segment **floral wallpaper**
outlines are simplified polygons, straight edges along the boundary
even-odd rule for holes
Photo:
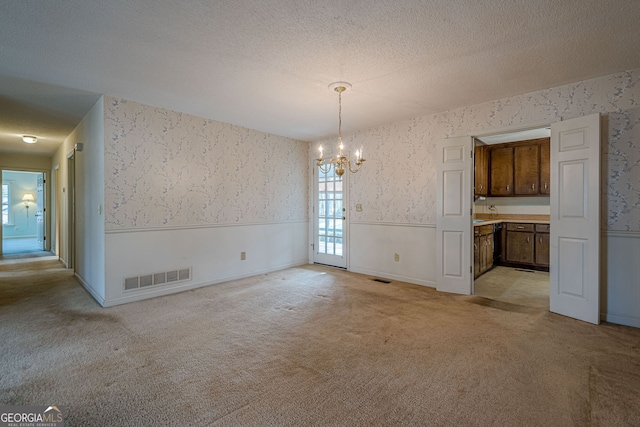
[[[600,112],[605,117],[602,146],[602,207],[603,229],[620,231],[640,231],[640,68],[602,77],[458,109],[358,132],[343,138],[347,147],[364,147],[366,162],[361,171],[350,176],[350,209],[352,221],[427,224],[436,223],[436,168],[435,147],[437,142],[444,138],[482,133],[535,123],[552,122]],[[331,139],[312,144],[310,152],[315,154],[317,145],[333,146],[336,142]],[[355,204],[363,204],[363,212],[356,212]]]
[[[308,220],[308,144],[290,139],[198,117],[115,98],[105,97],[105,212],[106,230],[170,226],[255,223]]]

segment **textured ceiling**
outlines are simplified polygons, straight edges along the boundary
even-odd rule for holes
[[[0,120],[0,150],[9,150],[15,134],[30,133],[57,141],[67,130],[55,130],[58,119],[65,129],[77,119],[77,113],[96,99],[92,93],[111,95],[302,140],[313,140],[337,134],[337,96],[326,88],[329,83],[341,80],[351,82],[354,88],[343,95],[343,133],[603,75],[640,66],[640,32],[636,26],[640,11],[639,0],[373,0],[261,0],[210,1],[124,0],[95,1],[79,0],[23,0],[0,2],[0,108],[5,119]],[[51,117],[34,122],[17,116],[35,110]]]

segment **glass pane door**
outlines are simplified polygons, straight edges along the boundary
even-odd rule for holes
[[[315,226],[315,247],[314,262],[346,268],[346,234],[343,229],[346,222],[346,208],[344,187],[346,176],[340,178],[335,175],[335,170],[332,166],[325,174],[321,168],[316,167],[316,183]]]

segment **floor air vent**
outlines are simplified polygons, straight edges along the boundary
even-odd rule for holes
[[[371,280],[382,283],[389,284],[391,283],[391,281],[384,279],[378,278],[374,278]]]
[[[181,282],[191,280],[191,266],[190,268],[186,268],[137,276],[124,278],[124,290],[128,291],[164,284]]]

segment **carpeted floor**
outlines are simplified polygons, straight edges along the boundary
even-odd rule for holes
[[[80,426],[332,425],[545,426],[640,426],[640,330],[609,324],[595,326],[550,313],[542,308],[530,307],[474,296],[457,296],[402,282],[378,283],[365,276],[319,266],[305,266],[108,309],[100,308],[58,261],[46,259],[25,264],[0,264],[0,403],[15,405],[58,405],[64,407],[67,425]]]

